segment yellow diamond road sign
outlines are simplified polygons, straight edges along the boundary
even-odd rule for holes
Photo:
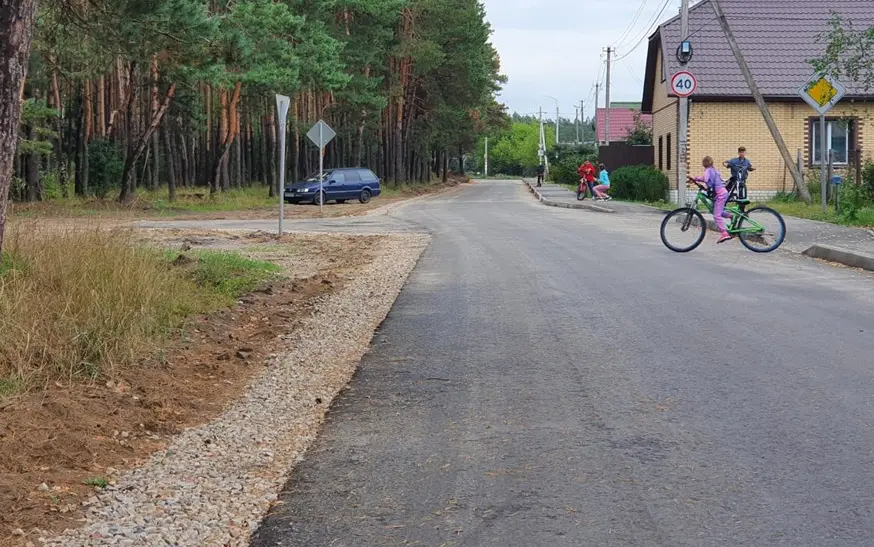
[[[812,107],[821,115],[824,115],[830,110],[841,100],[847,91],[842,84],[833,78],[816,76],[812,79],[799,90],[799,95]]]

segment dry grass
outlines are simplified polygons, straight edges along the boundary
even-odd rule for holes
[[[237,255],[222,253],[172,262],[177,256],[136,245],[130,232],[106,230],[96,226],[63,230],[40,230],[36,225],[18,224],[11,228],[0,268],[0,396],[57,380],[91,379],[108,374],[116,367],[134,363],[156,350],[161,342],[189,315],[231,304],[235,294],[248,288],[269,273],[269,265],[243,260]],[[232,285],[234,290],[214,281],[223,277],[246,280]]]

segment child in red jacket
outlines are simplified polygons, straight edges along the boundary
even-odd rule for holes
[[[594,167],[590,161],[587,161],[577,169],[580,177],[580,184],[578,190],[578,196],[585,200],[586,188],[587,188],[593,200],[596,196],[594,189],[595,176],[596,172]]]

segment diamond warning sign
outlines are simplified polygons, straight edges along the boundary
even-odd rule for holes
[[[825,115],[830,110],[841,100],[846,93],[846,90],[842,84],[833,78],[816,76],[805,84],[799,91],[799,95],[821,115]]]

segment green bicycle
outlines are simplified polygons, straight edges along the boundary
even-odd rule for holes
[[[724,210],[731,215],[732,219],[726,219],[728,233],[739,238],[740,242],[749,250],[759,253],[766,253],[774,251],[782,245],[786,234],[785,222],[779,213],[765,206],[756,206],[746,211],[746,201],[731,200]],[[695,181],[690,181],[697,185],[699,190],[694,201],[667,214],[661,225],[661,239],[665,246],[674,252],[683,253],[692,251],[702,243],[706,234],[707,225],[698,205],[703,205],[709,213],[713,213],[714,203],[705,186]]]

